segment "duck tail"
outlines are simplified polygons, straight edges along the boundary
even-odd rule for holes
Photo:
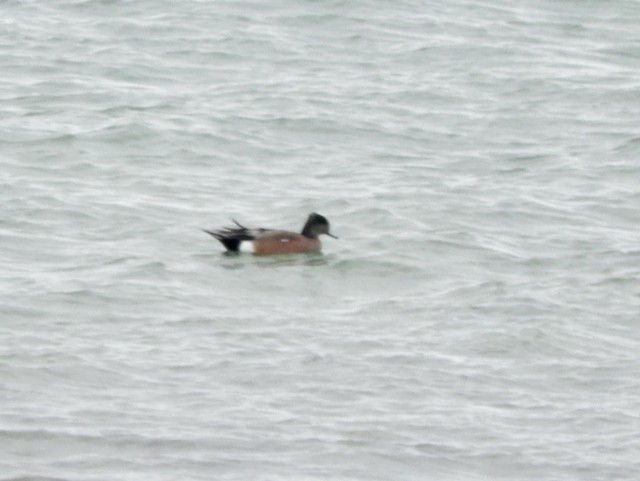
[[[205,232],[221,242],[228,251],[234,252],[238,252],[240,244],[243,241],[253,240],[255,238],[249,229],[243,226],[238,222],[233,219],[231,220],[238,226],[237,228],[229,227],[225,227],[221,229],[213,230],[201,229]]]

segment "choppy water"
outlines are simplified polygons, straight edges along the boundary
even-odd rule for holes
[[[636,1],[549,1],[347,2],[81,1],[0,1],[0,454],[0,478],[6,480],[638,480],[640,476],[640,4]],[[327,215],[339,240],[326,239],[323,256],[264,258],[222,255],[222,247],[198,229],[226,225],[231,216],[248,225],[298,229],[311,210]]]

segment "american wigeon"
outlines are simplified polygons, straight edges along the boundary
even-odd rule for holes
[[[300,234],[299,233],[281,230],[258,228],[254,229],[248,228],[233,220],[237,227],[228,227],[216,230],[203,230],[221,242],[229,252],[238,252],[242,243],[249,243],[253,253],[263,255],[297,253],[320,251],[321,247],[319,236],[325,234],[336,239],[338,238],[330,233],[330,224],[325,217],[316,213],[311,213],[308,218]]]

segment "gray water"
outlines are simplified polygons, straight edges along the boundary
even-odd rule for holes
[[[0,10],[0,480],[306,480],[640,480],[640,3],[634,0],[576,1],[230,1],[4,0]],[[249,226],[298,229],[312,210],[327,216],[339,240],[325,239],[322,255],[265,257],[224,255],[222,246],[198,229],[226,226],[232,217]]]

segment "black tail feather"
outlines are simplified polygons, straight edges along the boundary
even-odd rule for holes
[[[221,242],[228,251],[234,252],[238,252],[240,244],[243,241],[253,240],[254,237],[247,228],[236,221],[232,219],[232,221],[239,227],[237,228],[226,227],[218,230],[211,230],[201,229],[205,232],[209,234]]]

